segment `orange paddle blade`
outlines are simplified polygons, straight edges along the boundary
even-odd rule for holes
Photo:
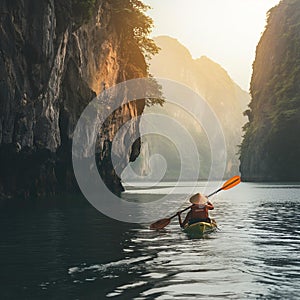
[[[241,182],[241,180],[240,176],[235,176],[225,182],[222,187],[221,189],[223,190],[227,190],[230,189],[235,186]]]
[[[168,225],[170,223],[171,219],[169,218],[166,218],[159,220],[154,223],[150,225],[150,229],[152,229],[157,230],[162,229]]]

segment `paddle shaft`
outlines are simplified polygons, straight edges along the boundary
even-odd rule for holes
[[[207,198],[212,196],[213,195],[217,193],[223,189],[223,187],[220,188],[216,191],[207,196]]]
[[[181,213],[191,208],[193,206],[191,205],[186,208],[180,211],[180,213]],[[176,214],[172,215],[169,219],[171,219],[177,216],[178,212]]]

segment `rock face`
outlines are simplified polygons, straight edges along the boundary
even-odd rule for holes
[[[256,57],[253,67],[253,73],[251,83],[251,92],[252,100],[246,113],[250,121],[245,125],[245,135],[241,149],[241,172],[244,181],[300,181],[300,141],[299,137],[300,123],[300,55],[299,47],[300,43],[300,2],[295,0],[282,0],[280,4],[269,11],[267,26],[256,49]]]
[[[212,108],[221,124],[224,134],[227,150],[227,154],[226,177],[236,175],[239,169],[238,146],[241,142],[242,132],[242,127],[246,121],[243,112],[246,108],[250,98],[249,94],[241,89],[230,77],[222,67],[208,58],[204,56],[194,60],[188,50],[175,39],[167,36],[154,37],[156,43],[161,49],[158,55],[154,56],[150,62],[150,72],[153,76],[171,79],[188,86],[204,98]],[[190,117],[172,107],[165,106],[161,108],[155,107],[146,108],[147,112],[150,111],[156,113],[165,113],[175,118],[187,127],[197,145],[200,158],[202,164],[200,172],[200,179],[207,179],[209,174],[211,162],[211,151],[208,139],[203,129],[199,125],[192,122]],[[174,148],[171,144],[167,147],[162,139],[155,137],[151,138],[147,137],[150,155],[161,152],[163,156],[168,158],[168,168],[166,180],[175,180],[180,170],[179,158],[178,154],[170,150]]]
[[[0,198],[39,196],[56,194],[62,192],[74,192],[78,189],[72,170],[71,153],[72,135],[78,119],[85,106],[102,90],[126,79],[147,76],[147,67],[142,53],[138,47],[128,50],[113,21],[112,1],[103,0],[93,1],[93,12],[84,22],[71,11],[72,0],[28,1],[1,1],[0,52],[0,162]],[[113,135],[123,123],[143,112],[144,101],[130,103],[125,105],[108,118],[101,134],[100,172],[108,187],[115,192],[120,192],[122,188],[118,177],[113,170],[110,160],[110,149]],[[135,142],[129,159],[134,160],[139,152],[139,143]],[[138,130],[138,123],[130,128],[132,134]]]

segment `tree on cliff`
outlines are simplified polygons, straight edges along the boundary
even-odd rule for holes
[[[111,2],[113,6],[113,22],[129,43],[136,42],[146,57],[148,57],[157,53],[158,53],[159,49],[152,39],[148,38],[153,26],[153,21],[150,17],[145,15],[145,11],[151,8],[147,5],[145,5],[142,1],[136,0],[112,0]],[[128,45],[130,50],[130,43],[129,45]]]

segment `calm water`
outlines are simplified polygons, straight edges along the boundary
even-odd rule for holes
[[[213,200],[216,208],[213,214],[219,225],[220,230],[203,239],[190,239],[182,233],[175,220],[163,232],[155,232],[148,230],[147,226],[117,222],[102,215],[82,199],[57,199],[46,206],[45,202],[27,204],[18,209],[1,210],[0,218],[1,237],[0,246],[0,299],[7,299],[190,299],[300,299],[300,184],[241,184],[232,190],[219,193]],[[123,197],[148,200],[149,195],[142,190],[138,193],[127,194]],[[164,193],[164,188],[152,191]]]

